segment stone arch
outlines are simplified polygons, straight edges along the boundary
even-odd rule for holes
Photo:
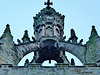
[[[60,47],[64,48],[64,50],[72,54],[78,58],[82,63],[83,64],[85,64],[85,48],[87,48],[83,45],[73,44],[72,43],[60,42],[59,45]]]
[[[18,64],[24,56],[25,56],[30,53],[35,51],[37,48],[37,43],[26,43],[28,44],[24,44],[18,45],[16,46],[17,54],[17,60],[16,65],[18,65]]]
[[[25,60],[28,59],[30,63],[33,58],[34,54],[34,52],[32,52],[27,54],[20,60],[20,63],[19,61],[18,66],[24,66]]]
[[[67,58],[71,64],[71,59],[73,58],[75,62],[75,65],[78,66],[82,66],[83,65],[81,61],[75,56],[73,54],[66,51],[65,52],[65,56],[66,54]]]
[[[67,48],[66,52],[68,52],[75,56],[76,57],[80,60],[82,64],[85,64],[85,56],[83,54],[85,53],[78,53],[77,51],[75,54],[73,50],[68,50]]]
[[[66,51],[72,54],[78,58],[82,63],[83,64],[85,64],[85,53],[84,55],[85,51],[85,46],[81,45],[73,44],[64,42],[60,42],[58,43],[59,49],[61,46],[64,50],[65,51]],[[18,57],[17,55],[17,61],[18,59],[17,64],[18,64],[21,59],[26,55],[31,52],[38,50],[37,48],[40,47],[40,42],[35,42],[37,43],[30,43],[16,46],[18,54],[17,53]],[[43,40],[42,39],[42,41],[43,41]]]
[[[18,66],[23,66],[24,65],[26,59],[29,59],[29,62],[31,62],[33,58],[34,55],[34,52],[31,52],[31,53],[26,54],[25,56],[20,60],[20,62],[18,63]],[[71,58],[74,58],[75,61],[75,65],[79,65],[79,66],[82,65],[82,62],[75,56],[73,54],[70,53],[71,54],[71,56],[68,54],[69,52],[66,51],[67,53],[64,54],[67,56],[68,59],[70,62]],[[46,60],[42,63],[42,66],[55,66],[55,63],[57,63],[55,60],[51,60],[51,63],[49,64],[49,60]],[[71,58],[68,57],[71,57]],[[73,56],[72,55],[73,55]],[[76,58],[75,58],[76,57]],[[77,59],[76,59],[77,58]],[[77,61],[78,61],[78,62]],[[77,64],[78,63],[78,64]]]

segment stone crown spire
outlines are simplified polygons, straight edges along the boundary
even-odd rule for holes
[[[63,40],[63,36],[64,32],[63,29],[64,31],[64,20],[65,16],[61,14],[60,13],[55,11],[55,9],[50,7],[51,6],[48,6],[53,4],[49,2],[51,1],[48,0],[48,2],[44,4],[49,5],[45,8],[43,8],[38,14],[37,13],[35,17],[33,17],[34,21],[34,25],[33,23],[35,38],[36,40],[40,40],[40,38],[45,37],[49,37],[47,36],[51,37],[55,37],[54,36],[58,38],[59,40]]]

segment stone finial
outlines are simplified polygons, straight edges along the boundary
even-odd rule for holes
[[[36,41],[36,39],[32,36],[33,41]]]
[[[89,38],[90,43],[91,42],[95,41],[95,39],[99,36],[96,30],[94,24],[92,27],[91,34]]]
[[[30,41],[30,39],[28,35],[28,31],[26,30],[25,30],[23,38],[22,37],[23,43],[26,43]]]
[[[21,42],[18,38],[17,40],[18,44],[21,44]]]
[[[79,43],[81,45],[82,45],[83,39],[81,39]]]
[[[2,38],[8,37],[9,38],[13,39],[13,37],[11,33],[10,26],[11,25],[7,24],[3,34],[1,37]]]
[[[64,41],[66,38],[66,36],[64,36],[63,39]]]
[[[29,60],[27,58],[24,64],[24,66],[28,66],[29,62]]]
[[[51,64],[51,60],[49,60],[49,64]]]
[[[7,23],[6,28],[4,32],[4,33],[7,32],[11,33],[10,29],[10,25],[8,24]]]
[[[75,65],[75,62],[73,58],[71,60],[71,65]]]
[[[93,24],[91,33],[90,37],[93,36],[98,36],[98,34],[96,30],[94,25]]]
[[[51,0],[48,0],[48,1],[43,4],[48,6],[47,7],[47,8],[51,7],[49,6],[54,4],[51,2],[49,1]]]
[[[68,39],[72,40],[72,43],[77,43],[77,40],[78,38],[75,33],[74,29],[71,29],[71,37]]]

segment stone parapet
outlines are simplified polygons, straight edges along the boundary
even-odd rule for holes
[[[17,66],[5,65],[1,65],[0,68],[0,75],[41,75],[39,74],[44,75],[100,75],[100,67],[97,67],[93,66],[95,67],[87,66],[69,66],[66,64],[56,64],[56,66],[50,67],[51,66],[47,67],[48,66],[44,67],[40,65],[42,64],[29,64],[29,66],[27,67],[21,66]]]

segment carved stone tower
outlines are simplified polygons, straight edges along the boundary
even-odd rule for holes
[[[63,40],[63,36],[64,30],[63,32],[64,28],[64,15],[59,14],[59,12],[57,12],[52,8],[48,5],[47,7],[43,9],[37,14],[35,15],[37,16],[33,17],[34,19],[34,23],[33,28],[34,26],[34,32],[36,40],[38,40],[38,41],[43,37],[51,37],[49,38],[54,37],[55,37],[59,39],[61,42]],[[51,3],[46,3],[49,4]]]
[[[39,46],[38,51],[35,52],[35,54],[34,58],[32,62],[41,63],[42,63],[46,60],[49,60],[50,63],[52,59],[53,60],[54,60],[58,63],[64,63],[69,64],[69,63],[65,55],[65,51],[62,50],[65,50],[58,45],[59,41],[64,41],[63,37],[64,31],[64,15],[59,14],[59,12],[56,12],[54,9],[50,7],[50,4],[52,5],[53,3],[49,3],[51,2],[48,0],[48,2],[44,4],[48,5],[47,6],[47,7],[43,9],[37,14],[36,15],[34,18],[33,16],[34,20],[34,26],[33,24],[34,29],[34,33],[36,41],[40,41],[40,48]]]

